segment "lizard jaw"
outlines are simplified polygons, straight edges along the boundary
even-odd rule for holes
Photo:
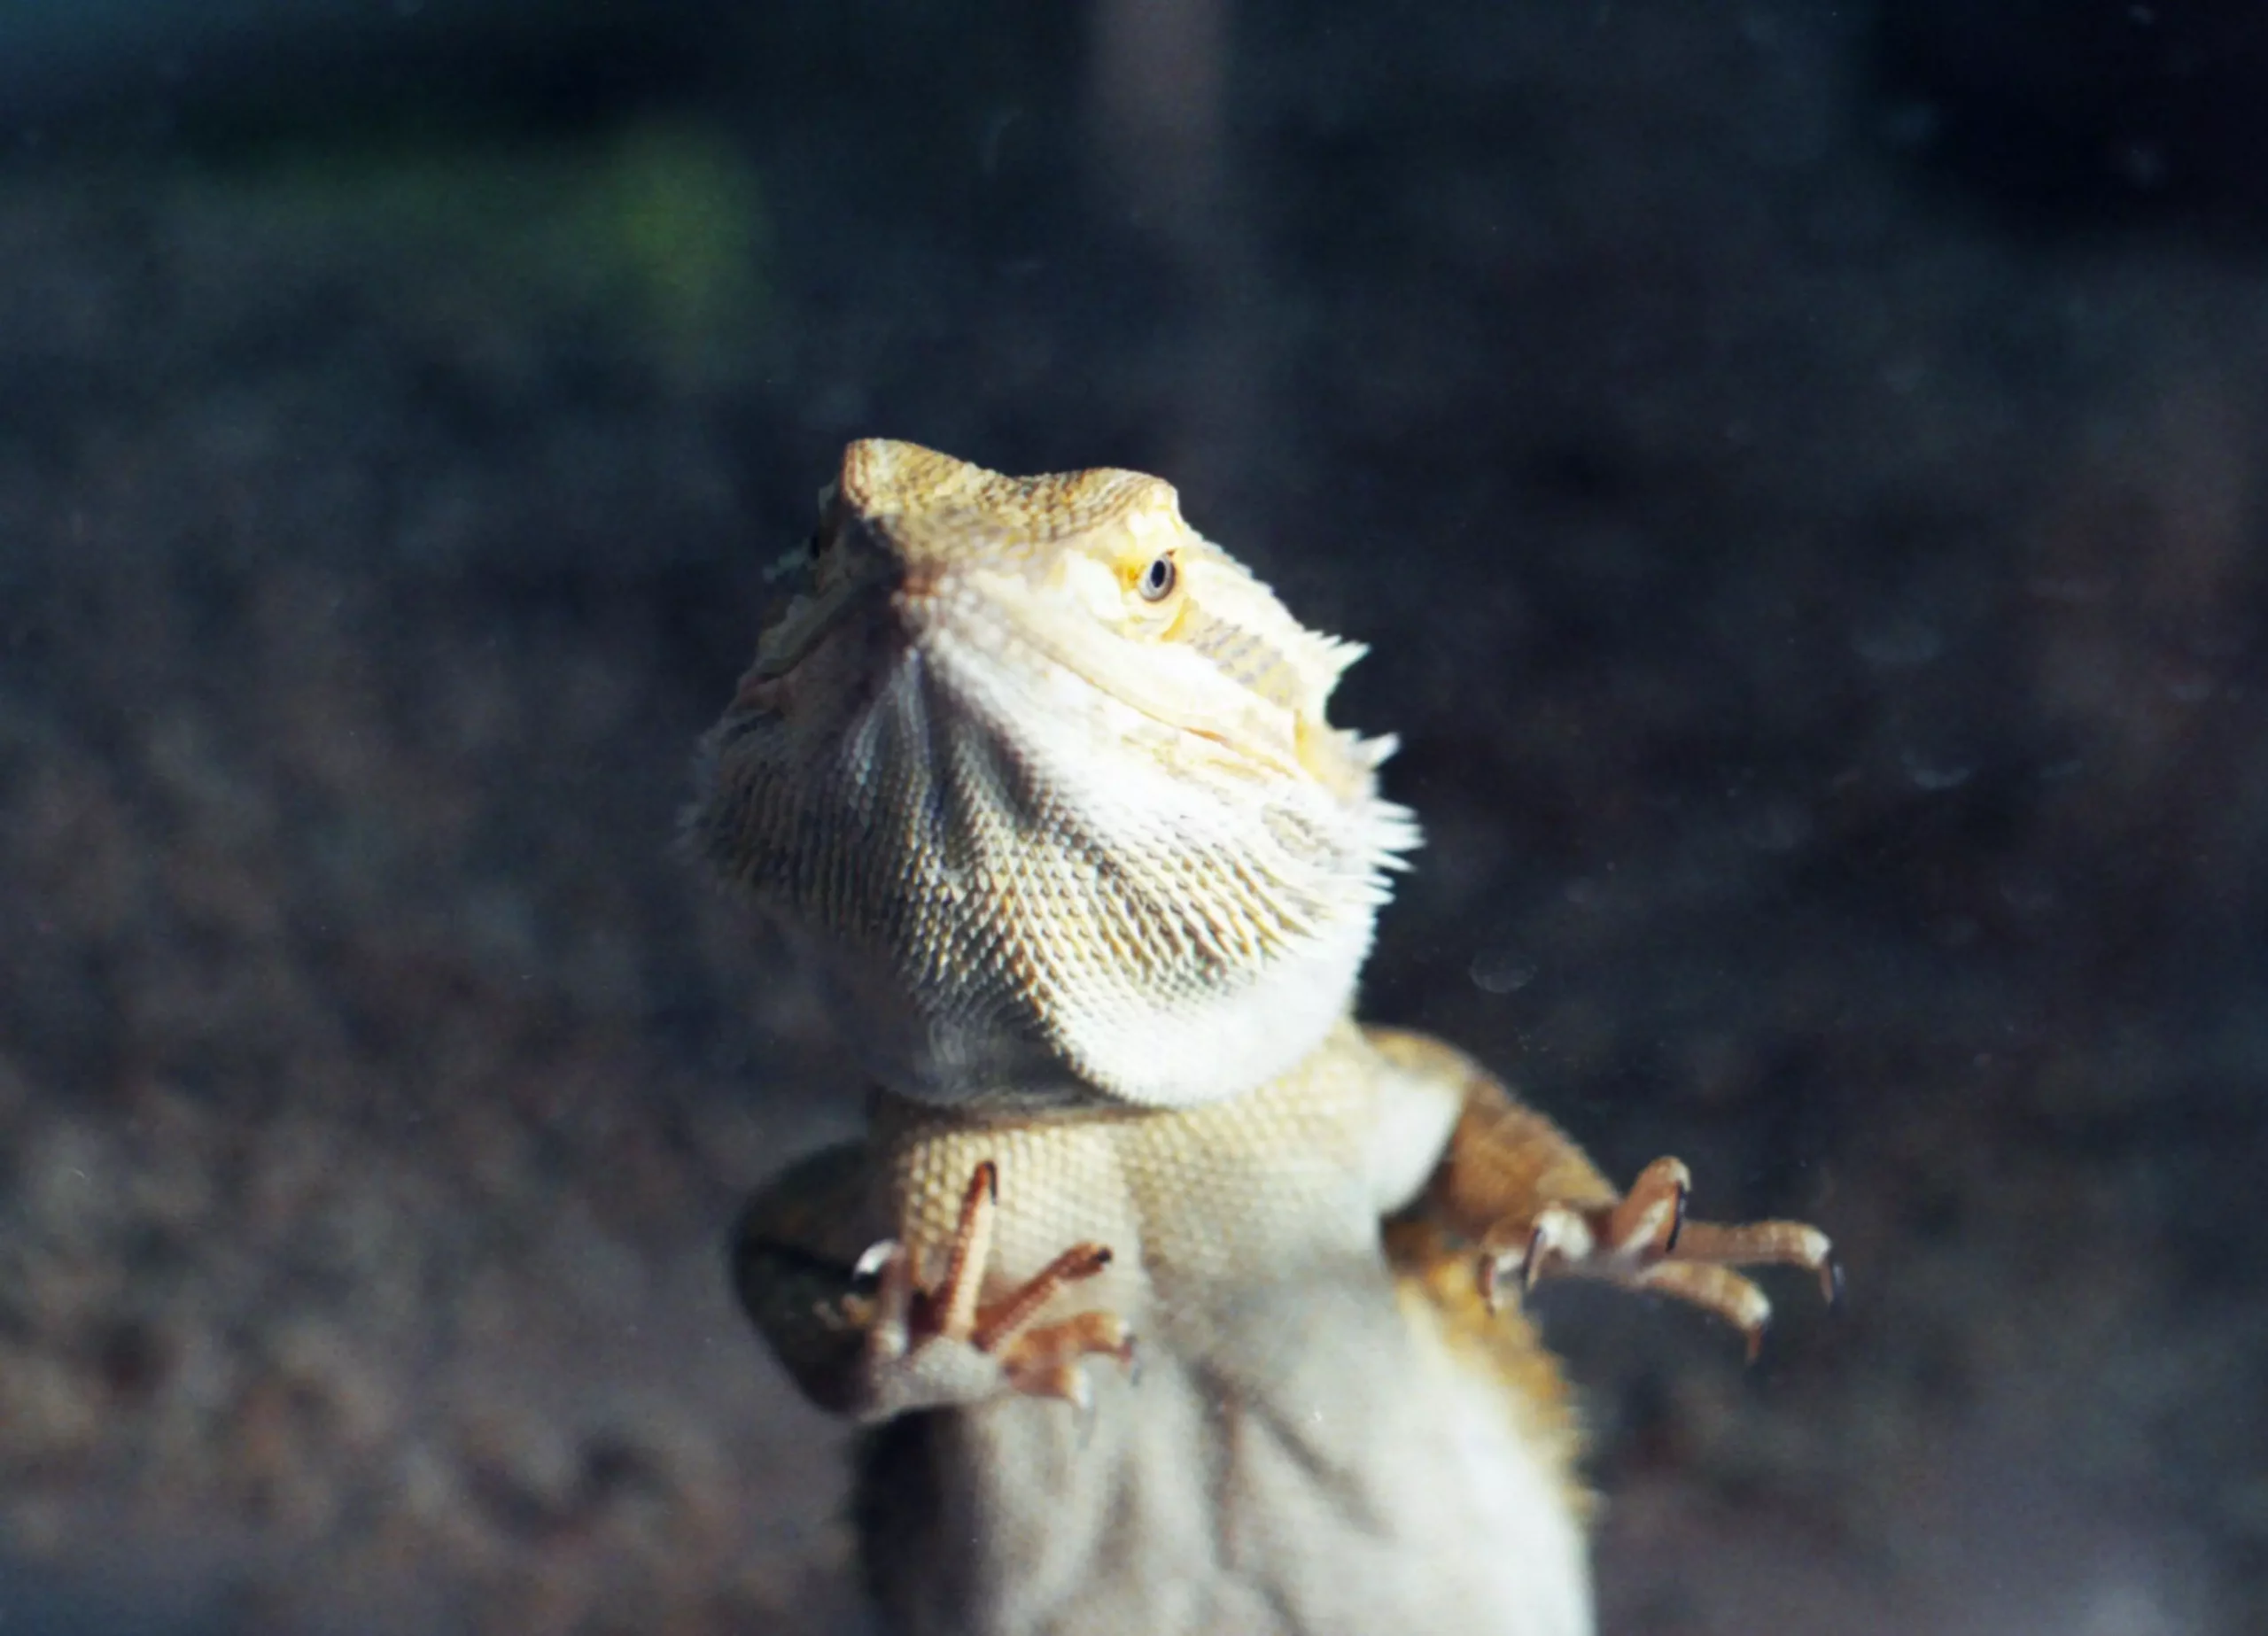
[[[1071,672],[1000,665],[998,647],[975,648],[949,636],[910,643],[886,616],[866,638],[848,616],[788,675],[752,680],[709,740],[705,795],[693,819],[696,843],[806,946],[881,1082],[919,1102],[1032,1105],[1081,1099],[1183,1106],[1259,1082],[1301,1057],[1347,1008],[1386,888],[1381,870],[1416,837],[1407,814],[1365,791],[1351,809],[1314,779],[1260,768],[1229,747],[1161,724]],[[1034,687],[1054,695],[1036,709]]]

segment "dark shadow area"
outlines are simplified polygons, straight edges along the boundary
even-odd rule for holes
[[[1683,1313],[1550,1291],[1593,1427],[1604,1628],[1612,1632],[2241,1632],[2268,1628],[2268,1293],[2255,1171],[2268,1142],[2268,306],[2262,303],[2262,33],[2240,7],[1635,3],[744,9],[656,7],[27,12],[0,86],[0,1625],[102,1629],[54,1600],[134,1562],[125,1629],[643,1632],[855,1629],[838,1430],[800,1405],[735,1311],[720,1251],[747,1189],[854,1121],[858,1087],[786,951],[714,899],[672,849],[692,747],[749,658],[771,560],[796,543],[847,438],[895,435],[1014,471],[1109,463],[1154,470],[1309,623],[1371,643],[1333,714],[1404,743],[1386,778],[1427,828],[1368,973],[1365,1008],[1482,1054],[1623,1177],[1665,1151],[1692,1162],[1709,1216],[1804,1215],[1843,1246],[1852,1299],[1833,1319],[1790,1297],[1759,1367]]]
[[[1882,6],[1876,49],[1885,134],[1912,148],[1925,169],[2035,226],[2079,233],[2109,225],[2180,226],[2259,243],[2268,207],[2268,18],[2238,0],[2177,0],[2163,5],[2045,0],[1976,7],[1949,0],[1891,0]]]

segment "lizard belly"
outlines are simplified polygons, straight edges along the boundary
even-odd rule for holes
[[[1471,1368],[1422,1291],[1399,1289],[1379,1267],[1335,1288],[1247,1291],[1211,1350],[1158,1349],[1138,1380],[1109,1382],[1084,1419],[1056,1404],[1007,1399],[895,1421],[870,1438],[861,1477],[861,1521],[870,1540],[868,1575],[884,1612],[910,1636],[1337,1636],[1459,1630],[1507,1636],[1580,1636],[1592,1628],[1583,1540],[1558,1471],[1517,1423],[1501,1381]]]
[[[1525,1415],[1494,1351],[1521,1321],[1465,1311],[1416,1263],[1390,1265],[1379,1235],[1381,1099],[1401,1090],[1350,1026],[1292,1073],[1246,1096],[1166,1115],[1109,1115],[989,1127],[896,1103],[877,1123],[895,1215],[913,1237],[938,1237],[944,1206],[980,1159],[999,1165],[998,1262],[1006,1281],[1027,1276],[1063,1244],[1088,1238],[1112,1244],[1119,1260],[1079,1291],[1129,1321],[1142,1349],[1139,1376],[1095,1370],[1090,1410],[1014,1395],[905,1418],[873,1434],[861,1481],[861,1532],[876,1599],[905,1632],[969,1636],[1377,1635],[1452,1630],[1509,1636],[1582,1636],[1591,1626],[1585,1547],[1556,1431]]]

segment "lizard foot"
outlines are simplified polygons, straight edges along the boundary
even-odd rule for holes
[[[854,1275],[872,1290],[866,1366],[881,1412],[978,1400],[1006,1389],[1024,1395],[1060,1399],[1084,1408],[1092,1398],[1084,1362],[1090,1356],[1109,1355],[1131,1367],[1135,1351],[1132,1335],[1116,1313],[1092,1310],[1046,1326],[1034,1322],[1059,1290],[1103,1272],[1113,1258],[1107,1246],[1084,1242],[1066,1249],[1032,1276],[992,1303],[980,1300],[998,1214],[998,1167],[990,1159],[977,1164],[965,1192],[941,1278],[926,1289],[920,1284],[914,1253],[901,1240],[883,1239],[861,1256]]]
[[[1646,1167],[1624,1197],[1604,1205],[1546,1204],[1528,1221],[1490,1235],[1482,1244],[1481,1285],[1492,1306],[1507,1279],[1516,1280],[1523,1294],[1548,1277],[1588,1277],[1663,1293],[1712,1313],[1742,1332],[1750,1361],[1756,1357],[1773,1309],[1761,1290],[1735,1268],[1779,1264],[1813,1270],[1829,1305],[1839,1299],[1842,1281],[1827,1235],[1806,1223],[1778,1220],[1732,1225],[1689,1220],[1685,1210],[1692,1180],[1684,1163],[1665,1157]]]

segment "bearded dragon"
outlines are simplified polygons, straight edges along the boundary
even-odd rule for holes
[[[1796,1221],[1719,1226],[1686,1219],[1687,1170],[1665,1158],[1619,1192],[1553,1124],[1446,1043],[1353,1020],[1354,990],[1390,876],[1418,837],[1412,815],[1379,796],[1376,771],[1394,746],[1331,725],[1327,700],[1360,647],[1304,629],[1263,584],[1186,523],[1169,484],[1126,470],[1009,478],[905,442],[852,443],[794,572],[800,584],[703,746],[689,839],[718,873],[774,917],[809,958],[874,1084],[866,1138],[797,1164],[750,1201],[736,1244],[742,1303],[807,1396],[866,1425],[855,1500],[866,1579],[890,1624],[909,1633],[1483,1632],[1576,1636],[1592,1628],[1576,1431],[1560,1372],[1504,1288],[1565,1275],[1601,1278],[1693,1302],[1757,1339],[1770,1306],[1736,1265],[1790,1264],[1833,1279],[1826,1236]]]

